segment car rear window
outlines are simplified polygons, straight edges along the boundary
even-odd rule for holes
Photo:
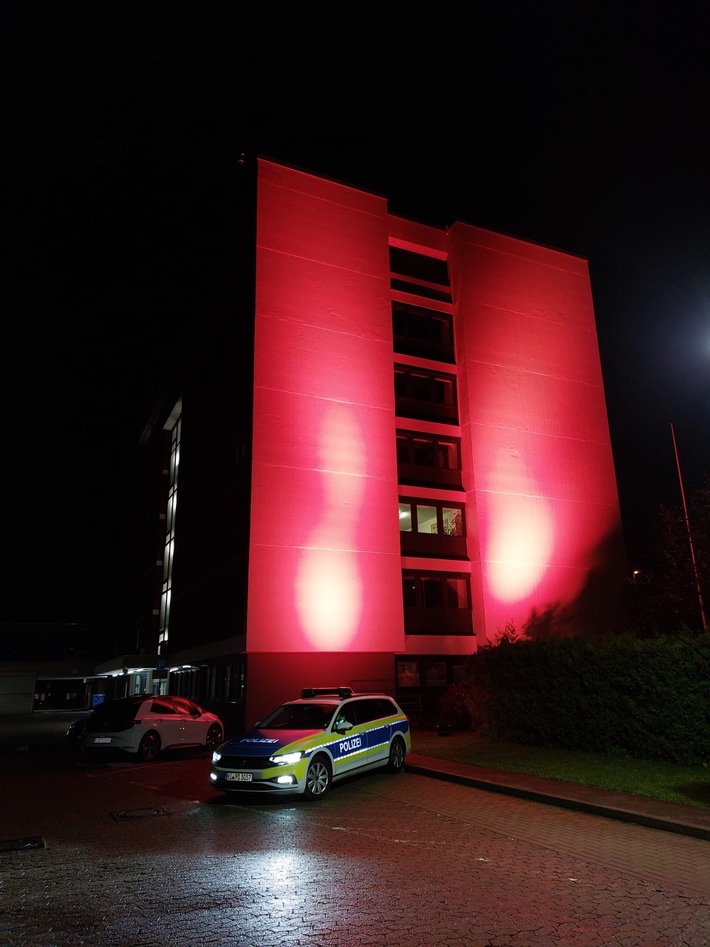
[[[121,699],[114,701],[110,701],[98,706],[87,719],[87,729],[92,730],[100,729],[105,730],[120,730],[130,728],[138,711],[144,702],[144,698],[138,699]]]
[[[151,712],[156,714],[165,715],[174,715],[176,711],[172,700],[162,697],[157,697],[152,700],[151,707]]]
[[[357,699],[344,706],[347,708],[352,708],[356,717],[356,721],[360,724],[386,717],[396,715],[398,712],[394,703],[386,697],[372,697],[374,698]]]

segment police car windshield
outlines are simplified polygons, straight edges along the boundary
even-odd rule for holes
[[[332,704],[313,702],[303,703],[285,704],[278,708],[266,717],[260,724],[260,729],[318,730],[323,729],[329,724],[336,706]]]

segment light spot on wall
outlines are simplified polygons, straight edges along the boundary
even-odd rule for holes
[[[488,525],[485,549],[489,590],[498,600],[509,603],[525,599],[542,581],[552,556],[555,530],[553,512],[549,500],[542,496],[536,479],[529,470],[523,458],[514,450],[499,451],[490,480],[486,502],[488,507],[486,520]]]
[[[327,650],[341,649],[350,643],[357,630],[362,609],[362,581],[357,561],[355,534],[362,511],[365,467],[365,446],[360,428],[347,406],[333,405],[326,410],[319,437],[319,467],[322,496],[313,529],[306,541],[296,580],[296,605],[305,635],[316,648]]]

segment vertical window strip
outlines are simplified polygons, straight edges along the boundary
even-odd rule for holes
[[[180,448],[181,419],[178,418],[171,432],[171,452],[170,456],[168,496],[164,553],[164,568],[161,595],[159,637],[158,641],[158,653],[162,655],[166,653],[169,639],[169,623],[175,536],[175,529],[177,498],[177,488]]]

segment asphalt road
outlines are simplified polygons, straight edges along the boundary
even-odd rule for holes
[[[710,944],[710,843],[413,774],[371,774],[336,786],[322,802],[221,796],[208,785],[209,757],[198,752],[171,755],[145,766],[131,762],[87,763],[60,746],[0,756],[0,946],[5,947],[194,947],[204,945],[244,947],[425,947],[536,947],[544,945],[623,947],[699,947]]]

